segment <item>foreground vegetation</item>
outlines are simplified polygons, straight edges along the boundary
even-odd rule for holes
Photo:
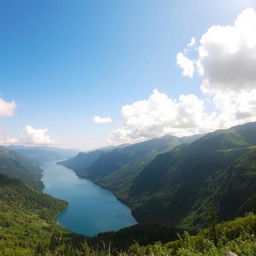
[[[179,235],[179,239],[164,244],[160,242],[145,246],[141,246],[136,242],[126,250],[118,250],[111,245],[111,243],[102,243],[98,240],[98,245],[91,248],[88,245],[89,241],[84,240],[83,236],[77,236],[73,234],[61,233],[53,233],[50,240],[45,241],[34,238],[30,236],[30,243],[35,245],[32,247],[22,245],[22,240],[20,237],[20,244],[14,248],[12,246],[5,244],[5,249],[2,249],[0,255],[7,256],[57,256],[61,255],[66,256],[147,256],[223,256],[226,252],[230,251],[234,252],[238,255],[247,256],[252,256],[256,255],[256,241],[255,237],[256,227],[256,216],[253,214],[249,214],[245,217],[236,219],[236,220],[219,224],[203,230],[193,237],[186,232]]]
[[[67,206],[65,202],[51,197],[26,185],[18,179],[8,177],[0,174],[0,256],[7,256],[109,256],[217,256],[221,256],[228,251],[233,251],[239,255],[248,256],[256,255],[256,216],[252,213],[242,218],[238,218],[233,221],[217,224],[216,212],[213,210],[209,211],[208,228],[200,231],[197,235],[192,235],[179,229],[155,225],[140,224],[140,225],[122,230],[116,233],[113,232],[102,234],[94,238],[89,238],[71,233],[65,230],[58,225],[55,220],[55,216],[63,209]],[[158,237],[163,242],[156,242]],[[158,235],[162,232],[162,236]]]
[[[4,175],[0,174],[0,250],[0,255],[26,255],[31,252],[35,252],[39,244],[43,241],[46,243],[50,243],[52,235],[57,232],[64,234],[66,231],[61,228],[56,222],[54,218],[57,214],[67,206],[66,202],[55,199],[32,188],[15,178],[11,178]],[[13,253],[17,251],[18,254]]]

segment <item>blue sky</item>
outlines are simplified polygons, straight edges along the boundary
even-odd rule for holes
[[[218,1],[194,0],[127,0],[42,0],[9,0],[0,2],[0,98],[7,102],[15,101],[16,105],[15,113],[11,117],[5,116],[0,117],[0,133],[4,136],[21,139],[24,135],[24,128],[27,124],[35,129],[48,129],[48,134],[60,147],[75,147],[86,149],[106,145],[108,134],[124,124],[121,113],[122,106],[147,99],[155,88],[169,97],[176,99],[182,94],[193,94],[201,98],[203,94],[199,87],[201,77],[196,74],[192,80],[181,75],[182,71],[176,62],[176,55],[185,48],[192,37],[198,39],[214,24],[232,24],[241,11],[248,7],[255,7],[252,1],[236,0]],[[112,118],[112,123],[100,124],[93,122],[93,116],[108,117]]]

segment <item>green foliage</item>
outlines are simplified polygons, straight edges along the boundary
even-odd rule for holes
[[[6,149],[8,148],[2,147],[0,145],[0,173],[13,177],[21,179],[22,181],[31,186],[38,189],[42,189],[43,188],[43,184],[41,180],[40,180],[42,176],[42,171],[34,160],[29,159],[13,151]]]
[[[128,168],[123,171],[114,172],[107,176],[95,179],[97,183],[113,191],[117,196],[131,207],[134,215],[138,221],[149,222],[167,222],[187,228],[192,228],[197,229],[207,226],[209,217],[209,207],[215,205],[218,210],[219,220],[229,220],[242,215],[246,212],[255,210],[256,188],[256,149],[254,143],[256,140],[256,123],[252,123],[232,128],[228,130],[220,130],[206,135],[187,145],[181,145],[168,152],[157,155],[151,162],[150,160],[143,166],[137,168]],[[130,179],[126,179],[126,174],[130,172]],[[121,182],[122,176],[125,182]],[[123,174],[118,176],[118,173]]]
[[[197,230],[208,225],[209,209],[213,204],[217,207],[220,220],[229,220],[242,215],[246,212],[256,210],[256,123],[249,123],[241,126],[237,126],[227,130],[219,130],[201,137],[185,138],[166,137],[132,145],[107,152],[93,152],[77,156],[77,160],[72,158],[67,166],[74,169],[78,174],[89,178],[101,186],[111,190],[119,199],[130,206],[133,214],[139,222],[168,223],[186,228]],[[178,145],[185,142],[192,142],[189,144]]]
[[[196,236],[173,228],[173,232],[181,232],[177,240],[171,242],[163,243],[159,242],[150,244],[146,243],[138,234],[150,234],[148,227],[142,225],[135,228],[132,232],[127,229],[116,233],[111,233],[103,234],[93,239],[88,239],[85,242],[85,237],[68,232],[62,229],[54,220],[54,216],[66,206],[65,202],[50,197],[25,185],[19,180],[0,175],[0,194],[5,196],[0,198],[0,256],[7,256],[74,256],[185,256],[223,256],[226,251],[233,251],[239,255],[252,256],[256,254],[256,216],[251,213],[242,218],[238,218],[233,221],[216,224],[216,211],[212,208],[211,226],[207,229],[201,230]],[[167,233],[167,229],[162,226],[152,226],[150,228],[155,229],[159,228],[159,232]],[[131,246],[122,249],[119,245],[129,239]],[[42,209],[47,215],[41,216]],[[212,228],[214,225],[214,234]]]
[[[88,175],[87,172],[87,168],[95,161],[96,161],[103,151],[101,150],[96,150],[94,151],[86,153],[82,152],[81,152],[76,156],[73,158],[63,161],[59,162],[59,164],[63,165],[68,168],[75,170],[78,175],[85,177]]]
[[[187,145],[180,145],[165,153],[159,154],[159,151],[166,151],[175,144],[168,144],[168,138],[164,138],[164,146],[157,140],[149,143],[126,147],[103,153],[87,156],[87,167],[79,170],[101,185],[111,189],[123,200],[131,206],[136,217],[141,221],[148,221],[120,231],[101,234],[94,238],[87,238],[68,232],[57,225],[54,217],[66,206],[65,202],[55,199],[36,190],[15,179],[0,174],[0,255],[7,256],[71,256],[202,256],[223,256],[225,252],[231,251],[239,255],[248,256],[256,256],[256,216],[252,213],[228,222],[218,222],[232,219],[250,211],[255,211],[256,205],[256,123],[243,125],[227,130],[221,130],[207,135]],[[1,150],[2,168],[6,163],[10,164],[9,172],[15,170],[15,160],[20,168],[20,161],[7,151]],[[184,228],[189,228],[185,232],[179,228],[175,228],[173,224],[178,224]],[[96,175],[91,175],[93,169]],[[206,229],[200,228],[208,225]]]
[[[61,162],[63,165],[76,171],[78,175],[85,177],[89,177],[93,179],[101,178],[128,166],[135,163],[137,161],[141,161],[142,159],[155,156],[158,153],[169,150],[174,147],[180,144],[179,139],[175,137],[171,136],[163,136],[165,137],[150,140],[145,142],[135,144],[124,147],[117,147],[110,151],[98,150],[86,153],[80,153],[74,158]]]
[[[89,245],[93,247],[98,247],[102,249],[100,245],[103,241],[104,244],[111,244],[112,247],[118,250],[127,250],[135,241],[141,245],[145,246],[153,243],[156,241],[160,241],[164,243],[177,239],[177,234],[183,232],[183,230],[166,224],[146,223],[140,223],[133,226],[126,228],[121,229],[120,231],[114,232],[110,232],[102,233],[93,238],[88,239]]]
[[[36,250],[39,243],[40,242],[41,247],[50,242],[50,238],[53,232],[59,231],[64,232],[56,223],[53,217],[68,205],[65,202],[60,200],[54,199],[48,195],[42,193],[26,185],[18,179],[8,177],[4,175],[0,174],[0,222],[0,255],[30,255],[30,249]]]
[[[175,241],[163,244],[159,242],[146,246],[142,246],[136,243],[125,252],[115,254],[121,256],[161,256],[223,256],[225,252],[231,251],[239,255],[248,256],[252,256],[256,255],[256,241],[255,237],[256,229],[256,217],[254,214],[250,214],[245,217],[236,219],[233,221],[221,223],[216,225],[216,230],[218,234],[216,246],[211,234],[211,228],[202,230],[196,236],[192,236],[187,232],[182,233],[184,234],[179,235],[179,239]]]

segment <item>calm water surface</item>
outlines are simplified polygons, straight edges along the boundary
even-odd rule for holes
[[[129,208],[116,199],[116,198],[110,191],[103,189],[86,179],[79,178],[73,171],[55,163],[47,163],[42,168],[44,171],[42,181],[44,182],[45,186],[44,192],[60,199],[66,200],[69,204],[68,208],[63,211],[57,218],[58,222],[64,227],[71,231],[89,236],[93,236],[101,232],[118,230],[122,228],[130,226],[136,223],[135,219],[133,217]]]

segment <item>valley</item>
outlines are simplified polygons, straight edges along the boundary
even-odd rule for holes
[[[192,140],[187,143],[183,139],[183,144],[177,143],[178,139],[173,137],[165,137],[129,146],[100,154],[94,162],[88,162],[87,154],[81,155],[73,169],[79,175],[87,177],[101,186],[109,189],[132,208],[132,212],[139,222],[169,223],[182,228],[189,228],[198,229],[207,226],[207,219],[209,215],[209,209],[213,206],[217,208],[220,220],[229,220],[242,215],[249,211],[254,211],[254,202],[256,194],[255,185],[256,169],[256,153],[255,149],[256,141],[256,123],[249,123],[244,125],[234,127],[227,130],[220,130]],[[76,158],[61,163],[72,169],[72,163]],[[78,163],[84,163],[85,168],[77,167]],[[166,146],[161,148],[157,146],[157,142]],[[98,168],[101,162],[104,169]],[[146,145],[151,143],[152,149]],[[138,152],[143,152],[138,158]],[[95,153],[90,151],[90,155]]]
[[[255,247],[247,236],[255,232],[256,219],[254,215],[256,192],[255,182],[256,172],[256,122],[190,138],[177,138],[168,136],[118,148],[80,153],[76,156],[64,161],[39,163],[39,158],[28,157],[9,149],[1,147],[0,170],[1,207],[0,224],[0,252],[5,256],[13,255],[18,252],[22,255],[55,255],[58,251],[67,255],[72,251],[72,255],[106,255],[106,244],[112,244],[111,251],[112,255],[145,255],[146,251],[155,251],[155,255],[162,255],[159,251],[170,252],[179,256],[179,250],[184,251],[187,238],[192,243],[189,250],[198,250],[195,243],[202,243],[202,239],[208,240],[216,254],[231,247],[234,240],[241,247],[240,243],[247,243],[250,256]],[[113,194],[102,188],[107,188],[132,209],[132,213],[138,221],[137,225],[128,207],[119,202]],[[243,238],[239,230],[246,226],[246,234]],[[215,244],[221,241],[223,245],[219,247]],[[74,169],[75,173],[63,166]]]
[[[88,180],[79,177],[72,171],[64,167],[59,165],[54,162],[44,164],[41,168],[43,169],[43,175],[42,180],[45,186],[43,192],[49,194],[55,198],[59,198],[68,202],[68,206],[62,213],[57,216],[58,223],[69,230],[76,233],[91,237],[103,232],[114,231],[136,224],[136,220],[132,217],[130,209],[117,200],[113,194],[109,191],[101,188]]]
[[[211,1],[206,0],[30,0],[0,1],[0,238],[0,256],[256,256],[256,1],[246,0]]]

